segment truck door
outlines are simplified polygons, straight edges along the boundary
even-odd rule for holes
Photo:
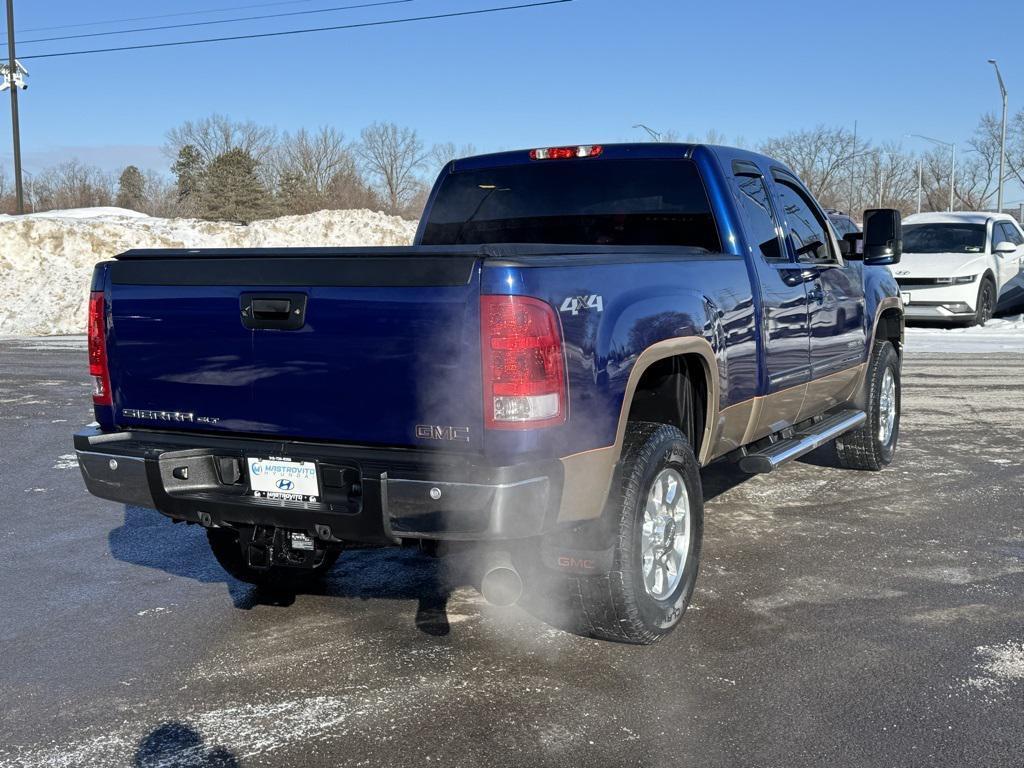
[[[734,193],[744,220],[750,254],[760,287],[761,319],[761,335],[763,354],[762,397],[746,434],[748,443],[795,422],[799,414],[810,372],[808,299],[802,270],[789,255],[782,237],[782,230],[771,199],[768,183],[756,165],[747,161],[735,161],[733,165]]]
[[[776,169],[772,174],[790,255],[802,269],[808,296],[811,379],[800,415],[801,419],[817,415],[846,400],[853,382],[857,381],[865,357],[867,324],[864,315],[863,265],[859,262],[841,260],[827,219],[811,196],[795,177]]]

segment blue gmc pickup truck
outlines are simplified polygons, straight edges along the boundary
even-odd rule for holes
[[[701,548],[703,508],[700,468],[716,460],[733,461],[741,473],[767,472],[832,440],[842,466],[878,471],[892,460],[899,431],[903,310],[889,266],[901,257],[901,224],[898,211],[865,211],[863,231],[838,239],[824,212],[793,172],[770,158],[737,149],[700,145],[640,144],[555,147],[460,159],[445,167],[429,198],[413,247],[364,249],[132,250],[95,267],[89,313],[89,354],[96,422],[74,436],[86,487],[99,497],[155,509],[174,520],[203,525],[218,561],[236,578],[266,584],[325,573],[348,544],[437,546],[439,542],[473,542],[486,553],[480,588],[495,603],[514,603],[523,587],[520,560],[528,551],[566,585],[581,629],[600,638],[650,644],[678,624],[693,593]]]

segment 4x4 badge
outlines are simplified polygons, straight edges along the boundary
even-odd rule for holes
[[[560,312],[570,312],[574,316],[578,315],[581,310],[588,309],[593,309],[598,312],[603,312],[603,296],[595,294],[589,295],[567,297],[560,306]]]

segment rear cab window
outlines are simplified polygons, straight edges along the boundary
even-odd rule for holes
[[[814,264],[826,264],[838,262],[833,250],[831,230],[823,213],[820,212],[810,196],[795,179],[784,173],[776,172],[774,178],[783,217],[796,258],[800,262]]]
[[[510,243],[648,246],[689,246],[719,252],[721,243],[702,180],[694,162],[684,159],[600,159],[533,161],[527,164],[457,171],[443,178],[431,208],[422,238],[423,245]]]
[[[755,167],[748,163],[734,164],[734,172],[738,201],[746,220],[748,234],[751,240],[750,246],[759,251],[761,256],[768,262],[786,262],[788,258],[780,236],[781,229],[776,219],[764,178]]]

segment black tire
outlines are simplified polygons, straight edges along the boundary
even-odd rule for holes
[[[206,528],[208,542],[213,555],[224,570],[237,580],[256,585],[268,587],[285,587],[320,578],[330,571],[340,555],[340,549],[332,549],[325,552],[322,561],[312,568],[294,568],[279,566],[274,566],[267,569],[256,569],[249,566],[244,557],[238,542],[238,532],[231,528]]]
[[[968,323],[969,326],[983,326],[993,317],[997,301],[995,284],[990,277],[984,277],[981,282],[974,316]]]
[[[868,419],[864,426],[842,435],[835,440],[837,458],[841,466],[852,469],[879,471],[891,463],[895,454],[899,434],[901,402],[900,359],[891,342],[884,341],[875,344],[865,380],[865,404]],[[882,414],[882,390],[887,370],[891,373],[895,385],[894,396],[895,417],[887,441],[881,438]]]
[[[606,575],[571,578],[570,590],[575,601],[579,628],[585,633],[600,639],[644,645],[656,642],[678,624],[690,602],[698,571],[703,525],[703,499],[699,468],[690,443],[679,429],[668,425],[645,422],[631,422],[627,428],[623,451],[605,513],[616,522],[613,565]],[[648,495],[655,481],[665,469],[674,470],[682,478],[689,503],[689,544],[678,584],[661,599],[655,599],[645,585],[641,546],[641,538]]]

